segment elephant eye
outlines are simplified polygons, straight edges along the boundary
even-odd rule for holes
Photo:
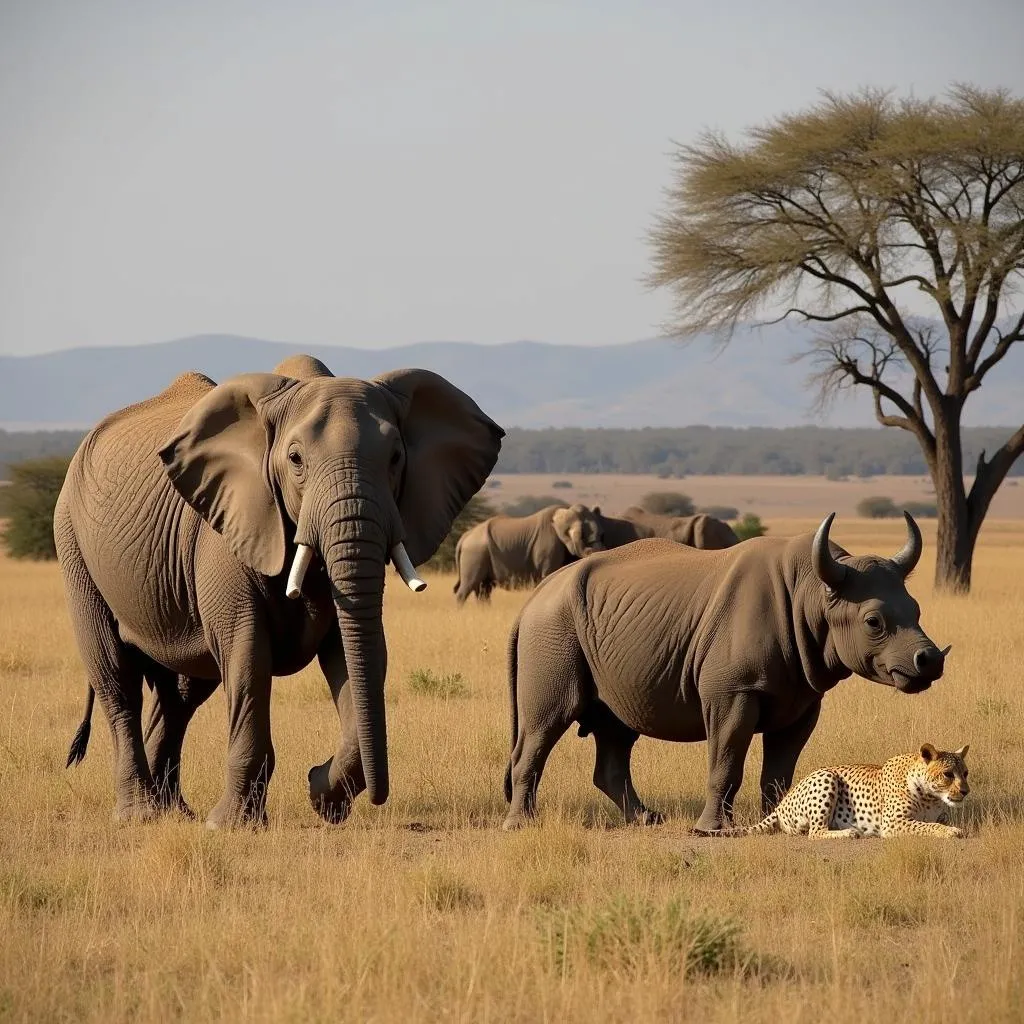
[[[288,453],[288,458],[290,463],[297,468],[302,468],[303,462],[301,452],[296,448],[291,448]]]
[[[397,448],[393,452],[390,459],[390,466],[393,468],[397,466],[401,458],[401,450]]]

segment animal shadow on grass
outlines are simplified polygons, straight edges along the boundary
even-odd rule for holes
[[[704,806],[704,799],[681,795],[667,798],[661,797],[654,801],[654,809],[664,815],[665,821],[658,825],[638,826],[625,820],[624,815],[606,797],[597,794],[581,803],[565,801],[554,804],[565,817],[578,821],[585,828],[595,830],[619,830],[627,827],[653,829],[689,827],[697,820]]]

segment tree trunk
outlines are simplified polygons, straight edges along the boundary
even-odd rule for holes
[[[936,590],[965,595],[970,590],[973,553],[980,523],[973,522],[964,486],[960,424],[961,412],[959,401],[947,399],[947,405],[935,418],[935,463],[930,467],[936,495],[938,516],[935,584]]]

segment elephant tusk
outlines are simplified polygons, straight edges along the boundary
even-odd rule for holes
[[[286,596],[291,599],[297,599],[300,595],[305,575],[313,558],[314,552],[312,548],[300,543],[297,548],[286,586]]]
[[[391,558],[395,568],[403,580],[413,592],[418,593],[424,590],[428,584],[418,576],[405,548],[403,543],[399,542],[392,548]]]

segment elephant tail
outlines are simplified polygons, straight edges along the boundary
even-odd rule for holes
[[[507,662],[510,708],[511,734],[510,757],[506,770],[504,784],[504,791],[506,802],[511,803],[513,790],[512,781],[512,757],[518,737],[517,676],[519,625],[518,618],[510,634],[507,652]]]
[[[87,693],[83,719],[78,728],[71,743],[66,763],[66,767],[70,768],[84,759],[86,753],[91,731],[91,718],[95,701],[95,691],[90,684]]]
[[[456,543],[454,555],[455,570],[456,578],[453,587],[453,593],[457,594],[461,584],[461,555],[462,541],[465,534],[461,535]]]

